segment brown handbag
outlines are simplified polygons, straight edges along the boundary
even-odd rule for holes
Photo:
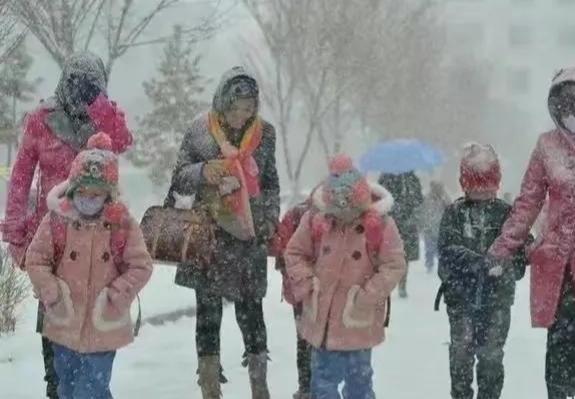
[[[140,225],[148,251],[154,260],[161,263],[173,264],[192,263],[203,266],[209,265],[212,260],[214,245],[214,224],[207,212],[202,209],[180,209],[157,206],[152,206],[145,212]]]

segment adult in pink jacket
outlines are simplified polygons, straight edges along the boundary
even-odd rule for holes
[[[378,187],[377,195],[380,199],[374,203],[372,199],[372,188],[353,166],[349,158],[340,156],[330,163],[330,175],[323,185],[315,191],[313,202],[317,211],[306,213],[288,244],[285,254],[287,273],[291,281],[294,302],[302,304],[302,312],[298,324],[298,332],[312,347],[312,366],[311,397],[319,399],[339,398],[338,385],[344,381],[344,398],[376,398],[372,386],[371,349],[384,340],[387,299],[406,272],[406,265],[403,244],[394,220],[388,214],[393,202],[390,194],[382,187]]]
[[[78,152],[84,148],[89,138],[98,131],[103,131],[110,136],[114,153],[124,152],[132,142],[132,136],[126,125],[124,114],[113,101],[109,100],[106,93],[107,77],[104,64],[98,56],[87,52],[72,54],[65,64],[54,96],[44,101],[25,118],[23,135],[11,176],[3,229],[3,241],[9,243],[9,249],[16,263],[22,267],[24,263],[24,254],[47,210],[46,198],[49,191],[67,178],[71,164]],[[48,398],[57,398],[56,389],[56,379],[52,364],[52,350],[48,341],[43,338],[43,352],[45,357],[47,392]],[[29,197],[35,170],[38,169],[37,187],[33,210],[29,210]]]
[[[563,70],[554,78],[548,100],[548,106],[556,127],[540,136],[531,156],[521,187],[521,191],[514,204],[509,218],[503,227],[500,237],[493,244],[488,253],[497,261],[504,261],[511,258],[524,243],[548,196],[548,211],[543,230],[530,250],[529,257],[531,265],[531,315],[533,327],[548,328],[546,367],[546,381],[549,399],[564,399],[575,394],[575,191],[575,68]]]

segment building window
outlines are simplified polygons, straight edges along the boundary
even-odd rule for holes
[[[512,25],[509,30],[509,42],[512,47],[528,46],[528,45],[532,44],[533,40],[533,34],[532,27],[524,25]]]
[[[509,91],[513,94],[525,94],[529,92],[530,88],[530,81],[531,75],[529,69],[525,68],[515,68],[508,71],[508,85]]]
[[[557,39],[559,44],[563,46],[575,46],[575,26],[572,26],[568,27],[564,27],[559,30]]]

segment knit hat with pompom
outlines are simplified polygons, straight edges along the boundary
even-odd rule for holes
[[[100,187],[106,189],[113,198],[117,194],[119,174],[118,159],[116,155],[112,150],[112,142],[110,138],[107,134],[101,132],[91,136],[87,143],[87,149],[80,152],[76,157],[72,163],[68,179],[69,185],[67,196],[72,197],[74,192],[80,187]]]
[[[353,162],[349,156],[345,155],[337,155],[329,162],[329,176],[325,181],[323,187],[322,198],[326,208],[326,213],[348,222],[358,217],[368,209],[372,203],[370,187],[365,177],[354,167]]]

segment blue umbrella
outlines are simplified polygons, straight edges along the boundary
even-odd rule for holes
[[[379,143],[361,156],[359,163],[360,169],[364,172],[375,171],[396,174],[412,171],[427,171],[431,170],[444,162],[444,157],[442,153],[434,147],[417,139],[398,139]]]

